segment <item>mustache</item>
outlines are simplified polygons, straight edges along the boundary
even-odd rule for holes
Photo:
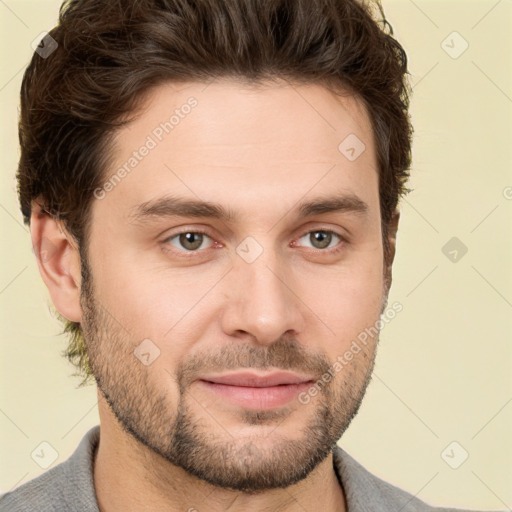
[[[326,355],[311,351],[306,349],[295,340],[289,339],[281,339],[267,346],[262,346],[232,343],[223,347],[216,351],[208,351],[192,355],[180,364],[177,370],[177,378],[179,386],[182,392],[195,380],[206,373],[221,373],[225,371],[246,368],[258,370],[279,369],[311,374],[319,379],[332,366]]]

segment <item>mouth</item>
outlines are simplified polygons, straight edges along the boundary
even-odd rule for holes
[[[289,372],[278,372],[263,374],[259,374],[252,372],[240,372],[238,373],[203,377],[198,381],[204,389],[225,400],[244,408],[254,410],[268,410],[283,407],[294,399],[300,392],[304,391],[314,383],[314,379],[310,376],[296,374]]]

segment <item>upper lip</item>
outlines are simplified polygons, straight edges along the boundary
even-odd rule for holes
[[[266,387],[289,384],[297,384],[312,381],[313,377],[296,374],[297,373],[279,371],[265,374],[259,374],[252,372],[243,372],[220,375],[221,376],[212,376],[202,377],[200,380],[226,385],[250,387]]]

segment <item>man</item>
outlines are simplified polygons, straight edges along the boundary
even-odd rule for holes
[[[179,0],[73,0],[64,4],[59,22],[35,54],[23,80],[20,128],[21,156],[18,174],[21,209],[30,229],[40,273],[71,337],[67,356],[98,388],[100,425],[89,431],[71,458],[1,498],[2,510],[167,511],[422,511],[437,510],[369,473],[336,444],[358,411],[373,370],[381,315],[386,311],[399,215],[397,207],[408,177],[412,128],[408,116],[407,59],[399,43],[373,19],[370,6],[354,0]]]

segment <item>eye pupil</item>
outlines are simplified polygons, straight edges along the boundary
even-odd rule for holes
[[[320,242],[320,247],[318,248],[323,248],[328,247],[330,243],[332,238],[332,234],[324,231],[317,231],[312,233],[312,241],[314,246],[317,242]]]

